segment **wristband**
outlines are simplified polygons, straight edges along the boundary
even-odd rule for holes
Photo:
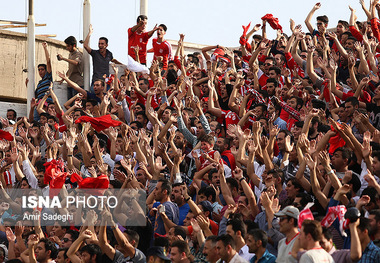
[[[328,175],[335,173],[333,172],[335,171],[331,170],[327,173],[325,174]]]
[[[185,199],[186,204],[191,198],[189,196],[187,199]]]
[[[67,157],[73,157],[72,153],[71,155],[67,155]]]
[[[240,184],[244,179],[245,181],[245,178],[243,177],[239,179]]]

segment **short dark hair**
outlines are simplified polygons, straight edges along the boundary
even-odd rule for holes
[[[238,231],[240,231],[242,236],[244,237],[246,233],[246,230],[244,222],[242,220],[234,218],[235,219],[230,220],[227,222],[227,226],[230,225],[231,225],[232,229],[235,233]]]
[[[263,112],[267,112],[267,106],[263,103],[259,103],[255,105],[254,104],[254,108],[258,107],[262,107],[261,108]]]
[[[205,241],[210,241],[211,242],[213,246],[215,246],[217,241],[217,236],[213,235],[212,236],[208,236]]]
[[[221,235],[216,238],[216,242],[221,241],[222,241],[222,242],[225,247],[229,245],[235,250],[236,248],[236,244],[232,236],[228,234],[225,234]]]
[[[260,229],[253,229],[248,232],[248,235],[251,235],[254,239],[256,241],[261,240],[262,242],[262,247],[266,248],[268,241],[268,237],[265,231],[264,231]]]
[[[230,177],[226,179],[227,184],[230,184],[232,188],[237,188],[235,189],[239,190],[239,184],[235,178]]]
[[[169,180],[165,179],[160,179],[157,181],[162,183],[161,190],[161,191],[166,190],[167,190],[167,195],[170,196],[172,191],[172,186]]]
[[[306,235],[310,234],[314,241],[320,241],[322,238],[322,227],[319,221],[315,220],[304,220],[302,223],[303,230],[305,234]]]
[[[319,16],[317,17],[317,21],[321,21],[327,24],[328,24],[329,20],[327,16],[325,15],[321,16]]]
[[[172,249],[173,247],[177,247],[180,254],[185,253],[188,258],[192,255],[191,254],[189,246],[187,242],[182,240],[178,240],[174,241],[171,245]]]
[[[160,24],[159,27],[162,27],[165,32],[167,31],[167,26],[164,24]]]
[[[146,20],[149,18],[145,15],[139,15],[137,18],[137,23],[138,23],[142,20]]]
[[[147,84],[149,88],[150,85],[149,80],[145,78],[141,78],[137,81],[143,81],[146,86]]]
[[[73,242],[78,238],[79,234],[79,232],[75,230],[70,229],[66,231],[66,234],[70,234],[73,241]]]
[[[58,250],[54,243],[50,240],[46,238],[44,238],[39,241],[39,242],[43,242],[45,246],[45,251],[49,251],[49,250],[51,251],[50,256],[50,258],[55,259],[57,255],[58,251]]]
[[[375,215],[375,219],[377,223],[378,222],[380,221],[380,209],[374,209],[369,211],[369,215]]]
[[[338,148],[333,152],[335,153],[340,151],[342,154],[342,158],[344,159],[348,159],[348,163],[350,161],[351,157],[351,151],[348,149],[344,147],[340,147]]]
[[[45,173],[46,169],[45,164],[44,166],[45,162],[41,160],[40,160],[35,163],[35,167],[37,171],[37,172],[41,172]]]
[[[218,173],[218,170],[215,168],[211,169],[208,173],[208,178],[211,182],[212,179],[212,175],[215,173]]]
[[[206,198],[210,197],[211,195],[212,199],[212,202],[215,202],[216,198],[216,193],[213,187],[209,186],[205,187],[202,187],[198,192],[198,196],[202,194],[206,196]]]
[[[275,87],[278,87],[279,85],[279,83],[276,79],[272,78],[268,78],[266,82],[268,84],[269,83],[273,83]]]
[[[7,112],[13,112],[13,113],[16,119],[17,117],[17,112],[13,109],[8,109]]]
[[[313,108],[319,109],[326,110],[326,103],[324,101],[317,99],[313,99],[311,100]]]
[[[139,243],[140,238],[139,234],[135,231],[131,229],[127,229],[123,232],[128,235],[129,239],[135,241],[135,243],[134,247],[137,247]]]
[[[349,23],[347,21],[341,20],[337,20],[339,21],[337,22],[342,24],[344,28],[348,29],[349,27]]]
[[[366,230],[367,228],[368,232],[371,232],[372,229],[371,228],[370,219],[364,217],[360,217],[360,222],[358,226],[358,227],[362,232]]]
[[[95,78],[94,83],[97,81],[100,81],[101,82],[101,86],[104,87],[105,87],[105,81],[102,79],[96,79]]]
[[[274,66],[276,63],[276,61],[274,57],[267,57],[266,56],[265,61],[269,60],[273,62],[272,63]]]
[[[80,252],[87,252],[91,257],[95,255],[96,255],[96,262],[99,263],[101,262],[101,257],[102,253],[101,249],[98,245],[94,244],[90,244],[86,245],[80,249]]]
[[[86,104],[87,102],[92,104],[94,106],[98,105],[98,102],[96,100],[92,99],[87,99]]]
[[[64,40],[65,44],[73,46],[77,46],[77,41],[75,37],[74,36],[70,36],[68,37]]]
[[[322,233],[324,237],[328,240],[332,240],[333,236],[331,232],[328,228],[324,228],[323,226],[322,231]]]
[[[38,64],[37,68],[42,67],[46,70],[47,70],[47,65],[45,64]]]
[[[100,37],[99,40],[103,40],[107,43],[105,44],[108,44],[108,39],[105,37]]]
[[[352,106],[356,106],[359,105],[359,100],[355,97],[350,97],[346,99],[345,102],[345,103],[350,102],[351,102]]]
[[[174,235],[177,236],[179,235],[180,236],[185,240],[186,240],[187,235],[185,230],[184,230],[182,226],[175,226],[174,229]]]
[[[276,66],[273,66],[269,68],[269,71],[274,70],[277,75],[280,75],[281,73],[281,69],[280,68]]]

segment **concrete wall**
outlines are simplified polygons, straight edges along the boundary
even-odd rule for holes
[[[25,85],[25,80],[28,74],[22,71],[27,68],[26,43],[26,34],[4,30],[0,30],[0,56],[0,117],[6,113],[3,111],[3,107],[10,108],[14,107],[20,110],[19,114],[26,115],[26,106],[21,105],[26,103],[27,95],[27,89]],[[67,57],[69,53],[65,48],[66,46],[64,42],[44,37],[36,37],[36,53],[35,57],[36,71],[36,86],[40,78],[37,69],[37,64],[46,63],[44,51],[42,45],[45,40],[48,44],[48,48],[51,59],[53,75],[53,80],[58,80],[57,71],[67,71],[68,67],[67,62],[62,61],[58,61],[56,57],[58,53],[66,57]]]

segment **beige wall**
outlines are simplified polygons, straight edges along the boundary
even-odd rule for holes
[[[0,101],[18,102],[22,102],[26,103],[27,93],[25,82],[28,73],[22,71],[27,68],[26,47],[26,35],[22,33],[18,33],[5,30],[0,30],[0,80]],[[61,61],[59,62],[56,57],[58,53],[62,54],[64,57],[68,57],[68,51],[66,51],[64,42],[44,37],[36,37],[36,52],[35,59],[36,70],[35,74],[36,86],[40,78],[37,71],[37,64],[46,63],[44,51],[41,43],[45,41],[48,43],[48,49],[51,59],[53,75],[53,80],[58,80],[57,71],[67,71],[68,67],[67,62]]]

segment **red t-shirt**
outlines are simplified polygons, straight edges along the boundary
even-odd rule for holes
[[[359,101],[366,103],[371,103],[371,97],[369,93],[365,91],[363,91],[363,95],[357,99],[359,99]],[[343,93],[342,98],[343,101],[347,100],[349,97],[353,97],[354,93],[350,91],[346,93]]]
[[[149,36],[147,32],[137,33],[137,31],[133,32],[132,33],[132,28],[128,28],[128,53],[132,58],[136,60],[135,52],[134,51],[132,47],[137,46],[140,48],[139,51],[139,57],[140,63],[145,64],[146,64],[147,48],[147,43],[150,37]]]
[[[172,59],[172,48],[169,42],[165,41],[164,41],[160,43],[157,42],[157,38],[154,38],[152,42],[154,55],[154,60],[156,60],[158,56],[162,56],[163,58],[163,69],[166,70],[167,70],[168,66],[168,61]]]
[[[236,113],[229,110],[221,110],[222,116],[216,120],[220,123],[223,123],[224,120],[226,128],[227,130],[229,126],[229,125],[238,124],[239,120],[239,118],[237,114]]]

